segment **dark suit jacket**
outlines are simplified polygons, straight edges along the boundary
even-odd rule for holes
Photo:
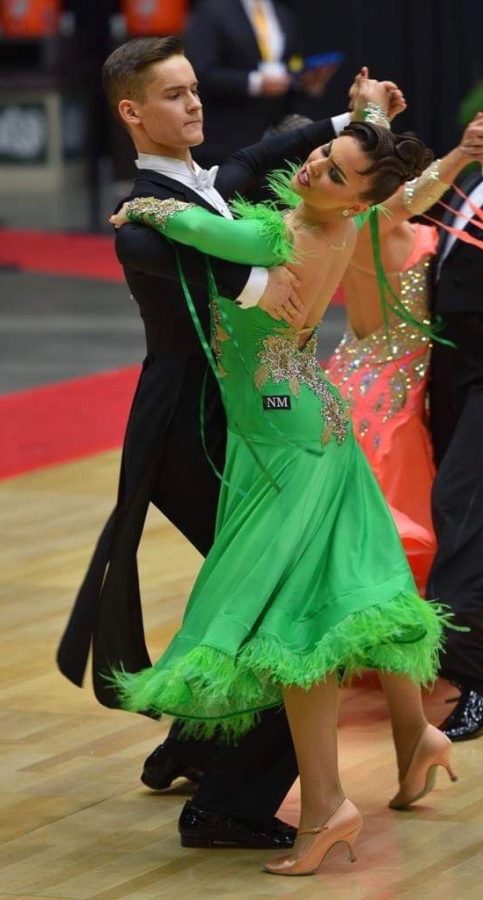
[[[151,664],[144,639],[136,556],[149,503],[154,502],[201,552],[206,554],[213,539],[219,484],[200,440],[200,401],[207,365],[186,306],[179,279],[175,247],[152,229],[130,224],[120,229],[115,246],[144,323],[148,351],[129,416],[123,451],[117,505],[102,532],[57,653],[60,671],[76,684],[82,685],[89,649],[93,645],[93,681],[97,698],[108,707],[119,705],[103,674],[122,662],[126,669],[134,672]],[[299,129],[237,152],[219,170],[216,186],[225,198],[254,189],[271,169],[280,167],[286,159],[305,158],[311,150],[335,136],[330,120]],[[200,318],[208,336],[209,328],[209,305],[205,258],[195,250],[179,246],[177,252]],[[206,438],[209,455],[220,470],[224,466],[225,420],[217,385],[209,376],[205,384]],[[150,171],[141,171],[130,196],[174,197],[210,207],[195,193],[174,180]],[[250,268],[216,260],[211,260],[220,293],[229,298],[236,299],[248,279]]]
[[[449,236],[442,228],[437,252],[432,267],[431,307],[434,314],[439,316],[444,326],[442,336],[452,341],[454,346],[447,346],[435,341],[432,348],[429,377],[430,425],[435,463],[439,466],[449,447],[468,393],[472,385],[481,383],[483,375],[483,345],[480,337],[483,327],[483,254],[481,250],[456,239],[447,255],[443,257]],[[452,226],[457,213],[465,201],[453,190],[446,199],[453,212],[446,210],[440,219],[445,223]],[[470,193],[482,179],[480,168],[463,177],[461,187],[466,194]],[[481,231],[469,223],[465,230],[481,238]]]
[[[184,36],[186,54],[198,76],[204,109],[206,139],[202,147],[194,151],[195,158],[203,165],[210,165],[229,156],[237,147],[260,140],[265,130],[293,110],[294,97],[292,92],[280,97],[250,96],[248,92],[248,74],[257,69],[261,58],[253,28],[240,0],[205,0],[193,14]],[[295,20],[291,12],[284,4],[275,2],[274,7],[286,40],[282,61],[286,62],[300,48]]]

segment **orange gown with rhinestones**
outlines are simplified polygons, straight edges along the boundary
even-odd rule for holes
[[[421,331],[390,313],[386,329],[384,325],[360,340],[349,328],[328,362],[327,375],[350,405],[355,433],[370,463],[389,504],[419,589],[423,593],[436,546],[431,518],[430,495],[434,472],[431,443],[426,423],[425,400],[427,385],[430,342]],[[437,229],[416,223],[413,227],[415,235],[413,248],[399,275],[399,293],[408,310],[419,320],[428,320],[428,276],[431,257],[436,250]]]

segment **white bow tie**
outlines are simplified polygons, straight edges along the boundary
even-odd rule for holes
[[[219,166],[215,165],[208,170],[201,169],[193,175],[196,185],[200,190],[214,188]]]

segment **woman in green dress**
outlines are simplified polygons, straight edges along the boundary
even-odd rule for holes
[[[272,874],[297,875],[315,871],[332,845],[343,840],[352,849],[363,822],[357,808],[342,794],[337,765],[337,714],[339,678],[364,668],[377,668],[389,703],[399,774],[399,791],[390,803],[395,809],[407,806],[430,789],[436,765],[449,766],[450,743],[424,716],[419,685],[434,681],[445,622],[444,610],[420,600],[391,516],[364,455],[353,436],[345,404],[319,368],[315,354],[315,330],[351,258],[358,228],[354,219],[393,193],[400,184],[420,174],[432,157],[414,135],[398,135],[367,123],[352,124],[331,144],[317,149],[292,176],[273,175],[277,196],[291,207],[285,216],[272,205],[235,204],[236,220],[225,219],[195,205],[146,198],[131,200],[112,221],[118,227],[128,220],[153,226],[172,241],[191,245],[206,254],[212,299],[212,351],[203,335],[185,282],[185,295],[209,359],[216,367],[227,415],[228,440],[214,544],[194,585],[180,630],[155,666],[137,673],[118,671],[110,675],[125,709],[171,714],[186,721],[187,728],[236,736],[251,727],[259,710],[284,703],[291,728],[301,779],[301,818],[293,852],[264,866]],[[242,310],[219,295],[210,273],[209,255],[254,265],[276,265],[286,261],[300,279],[299,295],[306,311],[304,327],[297,331],[256,308]]]

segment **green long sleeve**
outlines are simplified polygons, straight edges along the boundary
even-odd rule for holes
[[[172,240],[194,248],[205,254],[236,263],[271,267],[284,263],[291,255],[291,242],[287,236],[284,222],[281,214],[262,204],[244,204],[243,217],[231,220],[212,213],[197,205],[184,203],[172,199],[164,200],[153,198],[136,198],[127,205],[128,220],[150,225]]]

